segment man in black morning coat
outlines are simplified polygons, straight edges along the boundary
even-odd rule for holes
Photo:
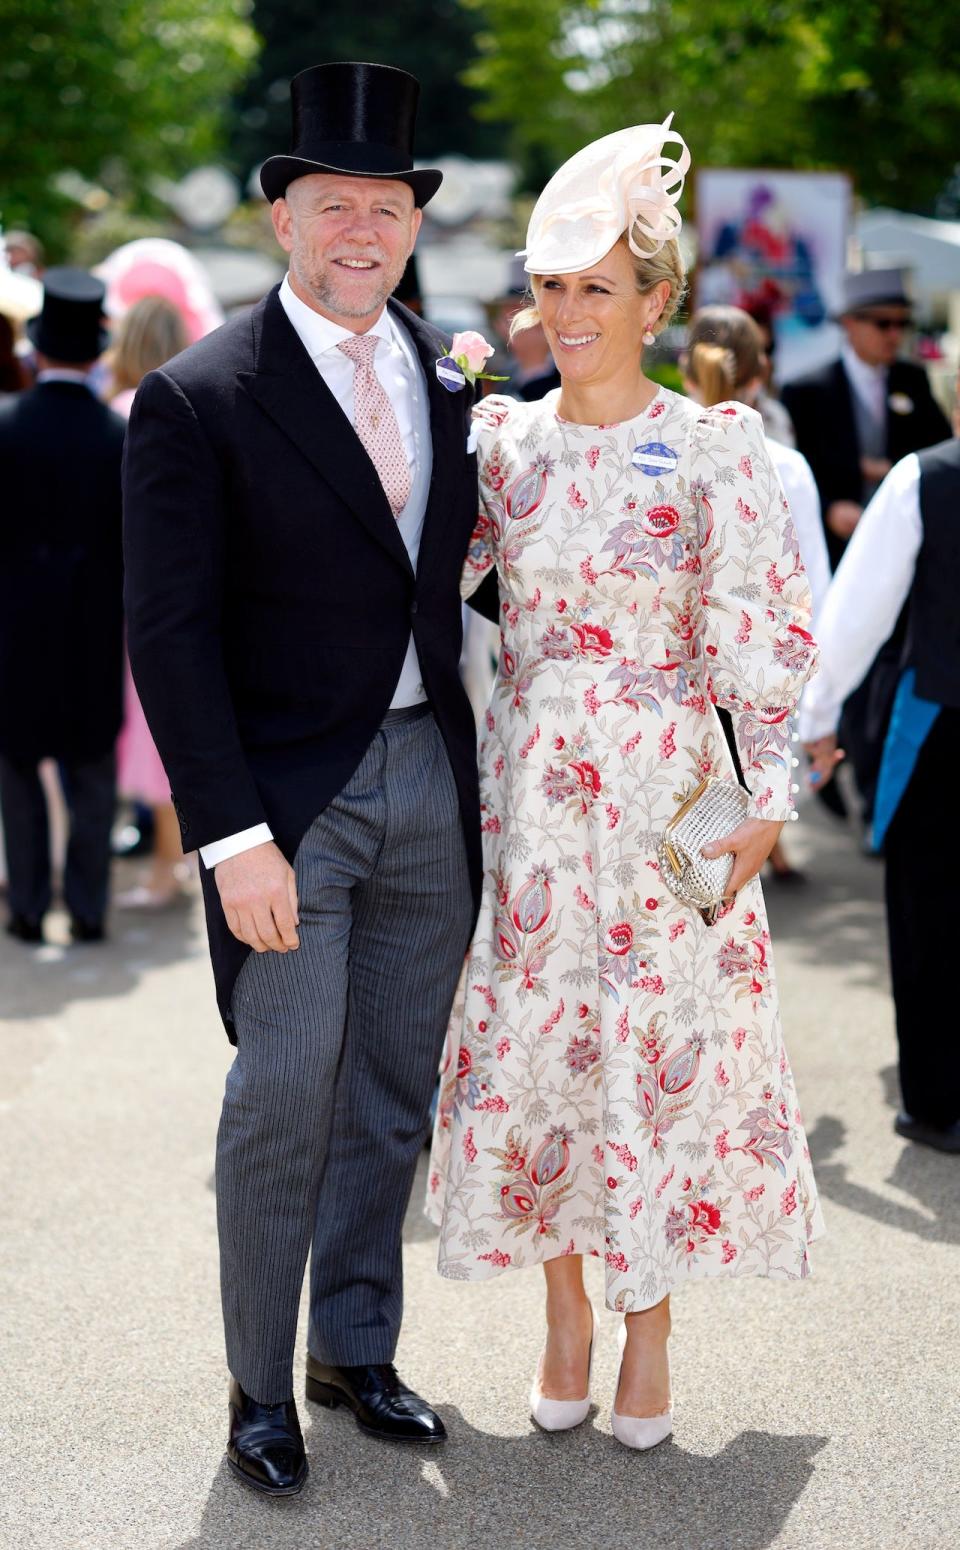
[[[817,483],[832,569],[836,569],[865,506],[893,465],[909,454],[938,443],[951,434],[949,424],[933,397],[923,368],[897,356],[912,317],[903,274],[899,269],[875,269],[846,275],[843,308],[839,318],[845,334],[840,357],[819,370],[783,386],[781,397],[792,418],[798,450],[807,458]],[[902,620],[861,686],[846,704],[842,734],[869,818],[902,652],[905,626]],[[830,806],[838,801],[832,786],[827,791]]]
[[[102,283],[80,269],[56,268],[47,272],[42,313],[27,326],[37,354],[38,376],[35,387],[0,404],[0,455],[4,492],[0,521],[0,791],[7,858],[10,934],[26,942],[41,942],[43,918],[52,900],[47,811],[37,766],[45,758],[57,759],[70,821],[63,885],[74,941],[97,941],[103,936],[115,800],[115,742],[121,724],[123,659],[121,511],[120,472],[125,426],[97,397],[88,376],[105,345]]]
[[[144,380],[131,417],[125,483],[128,636],[135,681],[170,779],[186,846],[199,848],[218,1003],[238,1051],[228,1080],[216,1155],[221,1276],[231,1384],[228,1459],[235,1473],[272,1495],[298,1492],[308,1470],[292,1393],[292,1360],[300,1286],[313,1240],[307,1398],[348,1407],[373,1435],[425,1443],[443,1438],[441,1420],[398,1379],[392,1363],[401,1317],[400,1229],[428,1116],[445,1025],[476,909],[481,865],[474,720],[457,672],[462,636],[458,583],[478,504],[468,388],[449,392],[435,369],[448,346],[433,329],[388,298],[401,275],[440,173],[412,168],[417,83],[405,73],[378,65],[315,66],[293,80],[294,154],[268,159],[261,175],[290,274],[251,314],[231,322]]]

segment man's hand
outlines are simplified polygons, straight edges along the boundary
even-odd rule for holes
[[[848,539],[854,531],[862,514],[862,506],[854,501],[839,500],[831,503],[826,509],[825,520],[827,527],[838,537]]]
[[[260,953],[270,950],[284,953],[300,946],[296,928],[299,923],[298,904],[294,871],[273,841],[253,847],[216,864],[214,874],[228,927],[235,937]]]
[[[807,776],[808,784],[815,789],[822,789],[832,778],[838,765],[845,757],[844,751],[838,748],[836,734],[830,734],[824,737],[804,745],[805,750],[811,762],[811,767]]]
[[[726,897],[732,897],[751,879],[757,875],[773,849],[783,828],[783,822],[763,819],[747,819],[722,840],[709,843],[703,847],[702,854],[711,860],[726,854],[734,854],[735,859]]]

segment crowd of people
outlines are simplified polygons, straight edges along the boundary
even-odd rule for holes
[[[292,1393],[293,1342],[307,1251],[313,1247],[307,1398],[350,1408],[366,1431],[392,1440],[442,1441],[443,1423],[392,1367],[401,1314],[399,1234],[440,1068],[427,1210],[440,1227],[440,1271],[460,1281],[542,1266],[548,1330],[529,1405],[544,1430],[568,1430],[586,1417],[594,1317],[583,1286],[583,1256],[603,1259],[607,1304],[625,1317],[613,1432],[628,1449],[652,1448],[673,1428],[667,1354],[671,1291],[694,1276],[806,1276],[821,1213],[778,1013],[760,875],[799,880],[779,831],[797,812],[797,710],[810,784],[838,820],[849,818],[834,777],[849,754],[866,844],[884,855],[905,1140],[960,1154],[960,1055],[937,1013],[937,971],[947,944],[942,794],[960,723],[956,522],[960,448],[921,368],[899,357],[912,312],[904,275],[890,268],[847,275],[839,359],[777,392],[771,378],[772,320],[727,305],[698,309],[687,321],[680,394],[647,377],[644,354],[679,313],[686,287],[676,212],[690,153],[670,123],[631,127],[586,146],[547,182],[493,321],[510,362],[503,381],[476,334],[448,346],[409,302],[415,236],[441,172],[413,165],[416,82],[382,66],[339,64],[309,69],[293,81],[294,145],[260,172],[289,274],[255,309],[225,324],[190,255],[170,242],[132,243],[94,274],[48,269],[25,355],[6,335],[0,446],[11,501],[0,523],[0,801],[6,845],[10,936],[36,945],[54,896],[42,761],[56,760],[70,822],[62,889],[76,943],[104,939],[117,788],[152,809],[155,851],[148,880],[116,903],[161,909],[182,896],[182,850],[197,851],[220,1010],[236,1050],[218,1140],[217,1189],[230,1388],[229,1463],[247,1485],[277,1496],[299,1492],[308,1468]],[[742,789],[740,821],[704,838],[689,867],[724,862],[727,877],[708,909],[692,906],[656,843],[711,776]],[[463,602],[499,626],[502,648],[479,739],[459,675]],[[8,257],[38,268],[43,255],[8,242]]]

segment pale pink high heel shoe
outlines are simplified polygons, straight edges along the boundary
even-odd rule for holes
[[[545,1431],[560,1431],[574,1428],[582,1423],[588,1415],[591,1402],[589,1392],[589,1378],[592,1367],[592,1354],[599,1330],[599,1324],[596,1313],[591,1303],[593,1328],[588,1359],[588,1392],[586,1398],[573,1400],[555,1400],[544,1396],[540,1385],[541,1381],[542,1355],[529,1397],[531,1415],[537,1424]]]
[[[664,1441],[673,1430],[672,1402],[661,1414],[650,1417],[620,1416],[614,1407],[611,1414],[613,1436],[624,1446],[638,1450],[647,1450]],[[626,1326],[624,1322],[618,1338],[622,1358],[626,1342]],[[619,1372],[617,1387],[619,1390]]]

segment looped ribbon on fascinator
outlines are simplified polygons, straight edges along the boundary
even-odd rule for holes
[[[524,253],[526,272],[536,274],[575,273],[593,266],[625,232],[632,252],[640,258],[657,252],[681,230],[682,220],[676,208],[690,164],[690,153],[682,137],[672,129],[672,112],[662,124],[634,126],[605,136],[579,151],[556,172],[542,192],[531,216]],[[678,156],[665,155],[664,146],[669,140],[681,146]]]

